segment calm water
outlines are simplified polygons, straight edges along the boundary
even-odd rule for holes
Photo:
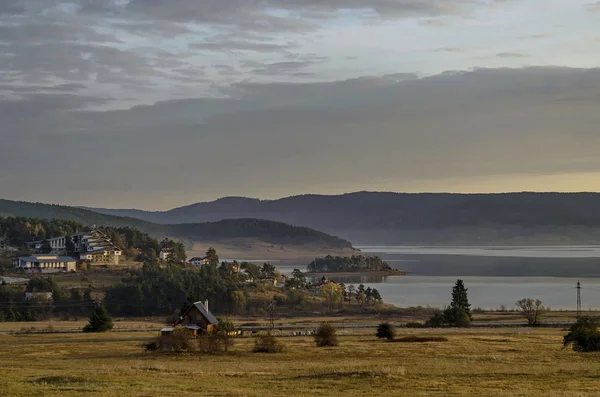
[[[600,246],[500,246],[466,247],[456,246],[438,247],[416,246],[364,246],[356,248],[373,254],[396,255],[450,255],[469,256],[492,257],[535,258],[600,258]]]
[[[394,267],[411,270],[410,276],[358,276],[333,278],[339,282],[357,285],[361,283],[378,289],[385,301],[402,307],[419,306],[444,307],[450,300],[451,290],[457,278],[464,279],[472,306],[490,309],[505,307],[514,309],[516,301],[522,298],[540,298],[546,306],[557,309],[576,309],[576,284],[579,279],[582,284],[582,308],[587,309],[600,309],[600,277],[592,275],[600,273],[600,246],[569,246],[535,247],[531,246],[509,247],[439,247],[372,246],[359,248],[364,251],[381,256]],[[487,275],[490,270],[494,274],[513,273],[515,269],[525,271],[523,276],[506,277]],[[278,266],[287,274],[291,273],[294,267],[282,263]],[[558,274],[562,277],[544,277],[545,271]],[[573,278],[568,275],[578,270]],[[535,277],[526,273],[533,272]],[[471,262],[465,267],[464,262]]]

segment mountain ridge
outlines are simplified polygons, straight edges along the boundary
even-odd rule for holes
[[[362,191],[337,195],[304,194],[269,200],[240,197],[225,197],[215,201],[195,203],[165,211],[148,212],[136,210],[135,216],[160,223],[200,222],[249,217],[276,221],[312,228],[347,239],[359,245],[385,244],[400,245],[423,244],[476,244],[590,244],[600,242],[600,193],[589,192],[571,193],[543,192],[476,193],[405,193]],[[134,215],[126,210],[96,209],[92,211],[123,215]]]
[[[353,248],[350,242],[307,227],[289,225],[282,222],[250,218],[225,219],[216,221],[202,222],[197,223],[159,224],[133,217],[123,217],[105,214],[78,207],[73,207],[51,204],[20,202],[0,199],[0,217],[24,217],[42,219],[60,219],[76,221],[86,225],[91,225],[119,227],[132,227],[156,237],[168,237],[186,239],[195,241],[204,240],[255,238],[261,241],[274,244],[295,245],[311,244],[324,247],[341,248]]]

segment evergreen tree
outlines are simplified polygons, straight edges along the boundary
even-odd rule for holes
[[[110,330],[113,328],[113,324],[112,319],[103,305],[98,305],[94,313],[91,314],[89,318],[88,323],[83,330],[85,332],[105,332]]]
[[[76,248],[74,243],[71,237],[67,235],[65,241],[65,250],[68,254],[69,253],[75,252]]]
[[[458,279],[452,291],[452,299],[450,307],[454,309],[460,309],[464,311],[468,315],[470,320],[472,318],[471,314],[469,300],[468,302],[467,288],[465,288],[463,280]]]

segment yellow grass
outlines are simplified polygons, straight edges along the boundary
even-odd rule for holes
[[[409,334],[444,336],[448,338],[447,342],[421,343],[389,343],[376,340],[372,335],[340,336],[340,347],[317,349],[308,337],[279,339],[287,346],[287,351],[279,354],[251,354],[252,338],[240,338],[228,356],[170,355],[143,352],[139,345],[157,334],[149,332],[125,333],[0,336],[0,391],[7,396],[182,396],[375,396],[386,395],[409,396],[430,395],[531,396],[585,396],[600,395],[600,354],[581,354],[561,349],[562,330],[548,329],[528,331],[523,329],[498,330],[399,330],[400,336]]]

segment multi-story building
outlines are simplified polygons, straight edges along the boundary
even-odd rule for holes
[[[28,243],[28,247],[40,253],[45,242],[48,242],[51,248],[51,254],[60,255],[71,254],[69,255],[77,254],[80,261],[87,261],[93,264],[119,264],[119,260],[122,253],[105,234],[98,230],[91,230],[93,231],[77,233],[69,236],[63,236],[36,241]],[[70,239],[74,248],[74,252],[67,252],[67,239]]]

